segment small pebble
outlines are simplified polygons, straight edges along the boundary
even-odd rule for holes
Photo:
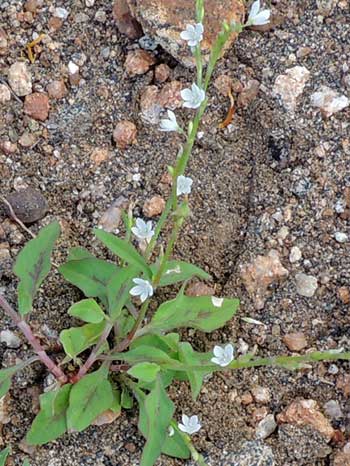
[[[274,415],[270,414],[260,421],[256,429],[256,437],[260,439],[265,439],[271,435],[275,430],[277,426]]]
[[[168,65],[164,64],[159,64],[155,69],[155,81],[159,83],[163,83],[169,79],[170,73],[171,71]]]
[[[287,334],[283,337],[283,341],[284,343],[290,351],[300,351],[305,348],[306,348],[308,344],[306,338],[304,334],[300,332],[294,332],[296,333],[291,333]]]
[[[333,419],[339,419],[343,417],[343,413],[340,406],[338,401],[334,400],[330,400],[323,405],[323,408],[326,415]]]
[[[334,90],[326,86],[322,85],[318,91],[311,95],[311,105],[320,109],[321,113],[327,118],[349,106],[350,100],[344,95],[340,95]]]
[[[151,218],[160,215],[163,211],[165,207],[165,200],[160,196],[153,196],[152,198],[146,201],[143,207],[143,212],[145,216]]]
[[[72,61],[71,60],[68,64],[68,71],[70,75],[74,75],[78,73],[79,71],[79,66],[77,65]]]
[[[336,241],[339,243],[343,243],[348,242],[349,238],[347,234],[343,232],[336,232],[334,236]]]
[[[186,290],[186,295],[189,296],[212,296],[216,293],[215,292],[214,288],[202,282],[196,282],[189,285]]]
[[[311,275],[307,275],[303,273],[298,273],[295,277],[296,288],[299,295],[306,297],[313,297],[318,287],[318,285],[317,278]]]
[[[21,345],[21,341],[19,337],[17,337],[15,333],[9,330],[2,330],[0,333],[0,341],[1,343],[5,343],[7,347],[15,349],[19,348]]]
[[[3,104],[11,100],[11,95],[10,91],[6,85],[4,84],[0,84],[0,104]]]
[[[151,66],[155,64],[155,59],[151,54],[144,50],[139,49],[135,50],[129,52],[124,65],[127,72],[130,76],[142,75],[148,71]]]
[[[293,248],[292,246],[289,257],[289,261],[292,263],[295,263],[301,260],[302,256],[302,253],[300,249],[296,246],[294,246]]]
[[[63,98],[67,95],[68,91],[63,80],[55,80],[48,84],[47,88],[47,92],[48,92],[50,98],[59,99]]]
[[[338,373],[339,371],[338,366],[335,364],[331,364],[328,369],[328,373],[332,375],[334,375]]]
[[[69,15],[69,13],[66,9],[61,7],[56,7],[54,11],[53,16],[63,20],[66,20]]]
[[[135,144],[136,142],[137,130],[136,125],[132,122],[127,120],[123,120],[118,122],[113,132],[113,139],[116,144],[118,148],[124,150],[128,145]]]
[[[26,148],[30,147],[34,145],[36,141],[36,137],[31,133],[26,132],[22,134],[18,141],[21,146],[25,148]]]
[[[259,403],[266,404],[270,402],[271,397],[269,389],[267,387],[259,386],[255,386],[252,390],[252,394],[255,401]]]
[[[338,295],[341,300],[344,304],[349,304],[350,302],[350,291],[348,287],[343,286],[338,289]]]
[[[39,220],[44,217],[48,210],[48,204],[45,198],[39,190],[32,188],[26,188],[13,193],[7,196],[7,200],[11,205],[15,213],[20,220],[25,223],[29,224]]]
[[[18,96],[25,96],[29,95],[32,91],[32,80],[31,75],[27,66],[24,62],[16,62],[9,68],[8,77],[8,81],[10,86],[14,92]]]
[[[50,105],[49,104],[49,100],[47,95],[43,93],[36,92],[26,96],[24,104],[24,112],[32,118],[40,121],[44,121],[48,118],[49,114]]]

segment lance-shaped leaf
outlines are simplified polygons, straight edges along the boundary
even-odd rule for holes
[[[94,232],[97,238],[109,249],[116,255],[123,260],[129,264],[134,266],[141,271],[150,279],[152,275],[152,271],[146,263],[144,259],[132,245],[128,242],[119,238],[112,234],[99,229],[95,229]]]
[[[186,262],[172,260],[174,261],[168,261],[165,271],[160,279],[159,286],[166,286],[185,281],[190,279],[195,276],[204,280],[210,280],[211,276],[200,268],[196,266]],[[154,275],[158,269],[158,264],[152,264],[151,269]]]
[[[165,439],[162,446],[162,453],[174,457],[184,459],[188,459],[190,456],[190,452],[181,435],[176,431],[175,431],[173,436],[166,435]],[[133,390],[139,405],[139,418],[138,427],[143,436],[147,439],[148,435],[148,423],[147,414],[145,408],[145,404],[146,394],[142,390],[137,387],[134,387]]]
[[[1,451],[0,454],[0,466],[5,466],[7,458],[11,451],[10,447],[7,447]]]
[[[108,307],[109,313],[113,321],[119,317],[126,302],[130,300],[130,296],[129,291],[134,285],[132,279],[136,277],[138,272],[138,268],[133,266],[129,266],[119,270],[113,274],[109,281],[107,285],[107,291]]]
[[[114,359],[123,361],[127,362],[131,364],[136,364],[144,362],[151,362],[159,365],[165,368],[182,370],[183,366],[180,362],[170,357],[163,351],[157,348],[151,346],[141,345],[137,347],[126,352],[120,353],[112,353],[111,355]]]
[[[89,252],[89,251],[84,248],[80,247],[74,247],[69,250],[67,261],[67,262],[75,260],[91,259],[95,259],[95,256]]]
[[[178,328],[185,327],[198,329],[205,332],[210,332],[223,326],[226,322],[230,320],[237,311],[239,303],[238,299],[217,298],[208,296],[190,297],[180,293],[175,299],[163,303],[158,309],[154,315],[150,323],[141,330],[145,333],[150,332],[156,333]]]
[[[168,430],[175,408],[173,403],[169,398],[162,384],[159,375],[158,377],[153,390],[146,396],[145,403],[145,411],[147,422],[147,440],[143,452],[141,460],[141,466],[153,466],[160,455],[167,435],[168,435]]]
[[[66,415],[70,393],[72,386],[71,384],[66,384],[57,390],[48,392],[40,396],[40,411],[34,420],[26,438],[27,443],[31,445],[42,445],[51,441],[59,437],[66,432],[67,428]]]
[[[68,314],[74,317],[76,317],[86,322],[91,323],[99,323],[103,321],[106,317],[102,309],[94,299],[90,298],[91,299],[86,299],[82,300],[77,303],[73,304],[68,310]]]
[[[51,266],[51,256],[53,248],[60,234],[60,227],[58,222],[54,222],[49,225],[41,229],[37,237],[29,241],[19,254],[14,267],[14,272],[20,280],[18,287],[18,308],[21,315],[25,315],[31,311],[34,297],[37,291],[50,270]]]
[[[203,380],[205,375],[214,371],[214,369],[210,370],[205,368],[201,369],[200,367],[203,363],[209,365],[210,365],[210,360],[211,354],[199,353],[194,351],[191,345],[187,342],[183,342],[179,344],[179,357],[180,361],[184,363],[189,368],[185,371],[189,380],[193,399],[196,400],[200,392],[202,386]],[[191,366],[195,366],[195,369],[190,369]]]
[[[159,349],[163,351],[171,357],[176,357],[178,351],[179,339],[179,335],[175,333],[169,333],[171,334],[164,335],[150,334],[142,336],[136,339],[131,343],[130,348],[132,349],[136,348],[140,346],[151,346]]]
[[[99,370],[85,376],[72,387],[69,400],[69,406],[67,412],[67,427],[69,431],[81,431],[88,427],[97,416],[114,406],[114,397],[112,387],[107,378],[108,369],[103,366]]]
[[[105,321],[95,324],[90,323],[79,327],[74,327],[69,329],[63,330],[60,334],[60,340],[62,344],[67,355],[74,358],[83,351],[95,344],[104,330],[106,325]]]
[[[75,260],[70,261],[59,267],[59,271],[64,277],[68,281],[83,291],[84,295],[92,298],[99,297],[105,304],[107,301],[107,295],[106,286],[113,274],[118,270],[117,266],[106,261],[93,258],[87,259]]]

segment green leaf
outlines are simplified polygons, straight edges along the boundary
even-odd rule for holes
[[[48,392],[40,396],[40,411],[34,420],[26,438],[27,443],[31,445],[42,445],[56,439],[66,432],[67,428],[66,415],[66,411],[68,406],[69,396],[72,386],[71,384],[66,384],[57,390]]]
[[[122,338],[123,337],[124,337],[130,332],[133,327],[135,323],[135,318],[129,314],[127,310],[123,309],[118,320],[119,328],[119,332],[118,336]]]
[[[126,352],[120,353],[112,353],[113,358],[117,360],[125,361],[129,363],[134,364],[145,362],[152,362],[157,364],[165,368],[173,369],[177,369],[181,370],[183,367],[180,362],[175,360],[170,357],[163,351],[157,348],[151,346],[141,345],[137,347]]]
[[[148,278],[152,278],[152,271],[146,263],[144,259],[132,245],[124,240],[121,239],[110,233],[108,233],[100,229],[94,229],[94,232],[97,238],[109,249],[116,255],[127,263],[136,267],[140,270],[145,273]]]
[[[133,405],[133,399],[127,387],[124,386],[122,390],[121,397],[121,404],[122,408],[127,409],[132,409]]]
[[[161,305],[155,313],[150,323],[143,328],[143,332],[164,332],[175,328],[188,327],[198,329],[205,332],[210,332],[223,326],[226,322],[230,320],[237,311],[239,303],[239,299],[232,299],[222,298],[222,300],[208,296],[190,297],[180,293],[175,299],[166,302]]]
[[[69,308],[68,312],[71,316],[76,317],[86,322],[91,323],[99,323],[105,320],[105,315],[101,308],[94,299],[90,298],[91,299],[84,299],[79,302],[74,304]]]
[[[166,286],[191,279],[195,276],[204,280],[210,280],[211,276],[203,270],[196,266],[186,262],[173,260],[167,262],[167,266],[159,282],[159,286]],[[154,275],[157,271],[159,266],[158,264],[152,264],[151,269]]]
[[[105,329],[106,323],[104,320],[103,322],[96,324],[87,324],[80,327],[74,327],[69,329],[63,330],[60,334],[60,340],[62,344],[67,355],[74,358],[83,351],[96,343],[98,339]]]
[[[54,222],[49,225],[41,229],[37,237],[29,241],[21,251],[18,256],[13,271],[20,280],[18,287],[18,307],[21,315],[25,315],[31,311],[34,297],[43,281],[50,271],[51,265],[50,259],[54,245],[60,234],[60,226],[58,222]]]
[[[2,398],[7,393],[10,388],[12,379],[12,377],[15,373],[23,368],[23,363],[19,363],[19,364],[3,369],[0,370],[0,398]]]
[[[69,431],[76,431],[80,432],[89,426],[95,418],[105,411],[111,408],[114,404],[114,399],[112,387],[110,383],[107,379],[108,371],[103,365],[100,369],[83,377],[80,381],[75,384],[72,388],[69,399],[69,406],[67,412],[67,426]]]
[[[155,380],[159,371],[160,371],[160,366],[154,363],[144,362],[142,363],[138,363],[128,370],[128,374],[132,376],[133,377],[145,382],[151,382]]]
[[[126,302],[130,300],[130,296],[129,291],[135,285],[131,280],[137,276],[138,268],[131,266],[124,268],[119,270],[113,274],[109,281],[107,285],[107,296],[109,313],[113,321],[118,318]]]
[[[160,455],[168,432],[168,428],[172,419],[175,408],[173,403],[169,398],[161,382],[160,377],[158,377],[154,388],[149,395],[146,396],[145,403],[145,410],[147,421],[147,440],[143,452],[140,466],[153,466]]]
[[[69,254],[67,260],[67,262],[75,260],[90,259],[95,259],[95,256],[89,252],[89,251],[84,248],[80,247],[74,247],[69,250]]]
[[[120,391],[113,388],[113,402],[110,408],[113,412],[118,413],[122,412],[121,411],[122,406],[121,405],[121,396]]]
[[[106,287],[112,275],[118,270],[118,266],[106,261],[92,258],[90,259],[73,260],[66,263],[59,267],[59,271],[64,277],[68,281],[83,291],[84,295],[92,298],[99,297],[105,304],[107,301],[107,292]]]
[[[140,337],[134,340],[130,346],[131,350],[140,346],[152,346],[161,350],[167,354],[171,357],[173,357],[177,354],[178,350],[179,339],[179,335],[175,333],[171,333],[167,335],[148,334]]]
[[[27,459],[25,459],[22,466],[31,466],[29,460]]]
[[[179,344],[179,358],[181,362],[188,366],[198,366],[202,364],[203,358],[203,354],[195,352],[190,344],[185,342]],[[193,370],[188,369],[186,372],[190,383],[192,396],[195,401],[200,392],[202,386],[203,380],[205,375],[212,372],[204,369],[203,370],[199,369]],[[210,356],[208,357],[207,361],[210,362]]]
[[[1,451],[0,454],[0,466],[5,466],[7,458],[11,451],[10,447],[7,447]]]
[[[191,454],[181,435],[175,430],[174,435],[171,437],[167,434],[164,442],[162,448],[162,453],[177,458],[186,459],[190,458]],[[139,420],[138,427],[143,436],[147,439],[148,433],[148,426],[147,417],[145,409],[145,402],[146,396],[144,392],[138,388],[135,387],[135,391],[134,392],[138,402],[139,406]]]

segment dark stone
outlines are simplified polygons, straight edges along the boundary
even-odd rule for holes
[[[17,217],[24,223],[29,224],[37,221],[44,217],[48,210],[48,205],[47,201],[40,191],[36,189],[32,188],[26,188],[13,193],[7,196],[7,200],[11,205]],[[7,207],[6,209],[8,214],[10,214]]]

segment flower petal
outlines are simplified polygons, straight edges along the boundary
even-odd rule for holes
[[[260,0],[257,0],[252,4],[251,8],[248,19],[250,19],[248,20],[254,19],[255,16],[259,13],[260,9]]]
[[[223,348],[221,346],[215,345],[217,346],[214,346],[213,352],[214,356],[219,357],[217,358],[221,358],[223,356],[224,352]]]
[[[256,25],[261,25],[268,24],[270,19],[271,11],[267,9],[262,11],[253,19],[253,24]]]
[[[192,100],[193,96],[191,90],[192,89],[187,88],[185,89],[183,89],[180,94],[181,94],[182,99],[186,101],[187,100]]]

